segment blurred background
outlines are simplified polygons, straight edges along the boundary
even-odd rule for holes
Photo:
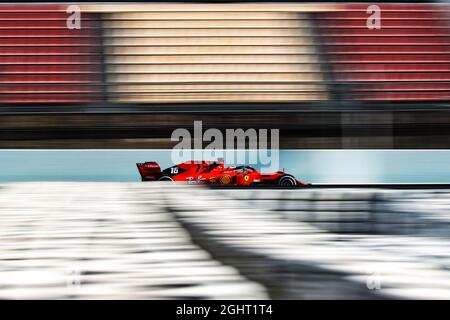
[[[174,128],[192,128],[194,120],[202,120],[204,128],[280,128],[280,141],[282,149],[381,149],[440,149],[449,147],[450,50],[449,43],[449,3],[424,2],[411,4],[378,3],[381,13],[381,29],[367,29],[368,4],[300,3],[231,3],[219,4],[197,3],[132,4],[118,3],[80,4],[81,30],[66,28],[68,5],[34,4],[0,4],[0,114],[0,148],[171,148],[170,135]]]
[[[376,3],[381,11],[380,29],[367,28],[368,6],[375,3],[181,3],[0,4],[0,299],[450,299],[449,219],[450,215],[450,3],[442,1],[424,1],[408,4]],[[141,182],[134,163],[153,160],[169,168],[173,129],[186,128],[192,132],[194,121],[202,121],[203,129],[280,129],[280,167],[319,187],[306,189],[209,189],[205,187]],[[67,29],[68,5],[77,5],[81,11],[81,29]]]

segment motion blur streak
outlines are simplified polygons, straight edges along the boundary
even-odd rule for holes
[[[142,4],[93,4],[81,5],[81,30],[69,30],[66,26],[66,6],[60,5],[37,4],[33,5],[0,5],[0,91],[0,103],[37,104],[117,104],[222,102],[294,102],[311,103],[328,100],[441,102],[450,100],[449,19],[450,6],[443,4],[379,4],[382,14],[381,29],[367,29],[367,5],[359,4]]]
[[[101,78],[100,58],[99,54],[101,42],[98,30],[99,26],[97,14],[85,14],[81,16],[81,30],[68,29],[66,22],[68,16],[65,5],[1,5],[0,6],[0,103],[7,104],[41,103],[66,104],[94,103],[99,97],[98,91]]]
[[[242,127],[259,129],[280,128],[280,147],[293,149],[336,148],[351,149],[358,148],[407,149],[450,148],[450,108],[450,5],[434,3],[418,4],[378,4],[381,11],[381,29],[367,29],[368,4],[298,3],[281,4],[189,3],[119,4],[81,4],[81,29],[67,30],[67,5],[33,4],[0,4],[0,148],[171,148],[174,144],[168,139],[174,128],[189,128],[194,121],[203,121],[204,126],[223,130]]]
[[[449,219],[450,192],[443,190],[324,189],[320,190],[212,190],[197,186],[169,185],[158,183],[15,183],[0,185],[0,291],[0,298],[48,298],[52,299],[83,298],[272,298],[301,299],[319,298],[360,299],[399,298],[450,299],[449,265]]]
[[[139,184],[63,183],[27,183],[19,184],[1,185],[0,193],[0,299],[176,299],[263,299],[267,297],[264,288],[240,275],[235,268],[224,265],[212,258],[210,254],[193,244],[189,235],[165,208],[160,185],[151,186]]]
[[[279,150],[280,170],[284,168],[287,173],[300,177],[314,184],[338,184],[342,185],[355,184],[450,184],[450,172],[447,167],[450,162],[450,150]],[[118,149],[112,150],[72,150],[0,150],[0,161],[3,171],[0,177],[0,182],[51,181],[95,182],[135,182],[141,180],[135,164],[148,161],[155,161],[165,168],[175,165],[171,159],[171,150],[149,150],[145,149],[129,150]],[[248,160],[253,150],[235,150],[235,160],[239,156]],[[227,163],[227,166],[236,166],[249,164],[236,161]],[[253,166],[259,170],[265,171],[263,166],[259,163]],[[212,156],[209,160],[218,160]]]

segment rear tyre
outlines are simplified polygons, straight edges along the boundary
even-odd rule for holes
[[[167,181],[172,182],[175,180],[170,176],[162,176],[157,180],[160,181]]]
[[[293,176],[285,175],[279,179],[278,184],[279,186],[288,187],[292,187],[297,185],[297,181],[296,180]]]

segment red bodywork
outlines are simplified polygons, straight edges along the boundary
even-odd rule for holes
[[[308,186],[309,184],[281,171],[273,173],[262,173],[255,169],[249,166],[225,167],[223,161],[188,161],[166,169],[162,171],[159,165],[155,162],[136,163],[143,182],[144,181],[175,181],[199,184],[222,185],[236,186],[267,185],[296,186],[294,185]]]

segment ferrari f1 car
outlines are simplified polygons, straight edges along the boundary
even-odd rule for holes
[[[155,162],[136,163],[137,167],[143,181],[172,181],[185,182],[195,184],[222,185],[236,186],[275,185],[288,187],[295,186],[307,186],[311,184],[297,179],[293,176],[282,171],[271,173],[262,173],[252,167],[248,166],[225,167],[224,162],[220,160],[218,161],[189,161],[161,170],[159,164]]]

